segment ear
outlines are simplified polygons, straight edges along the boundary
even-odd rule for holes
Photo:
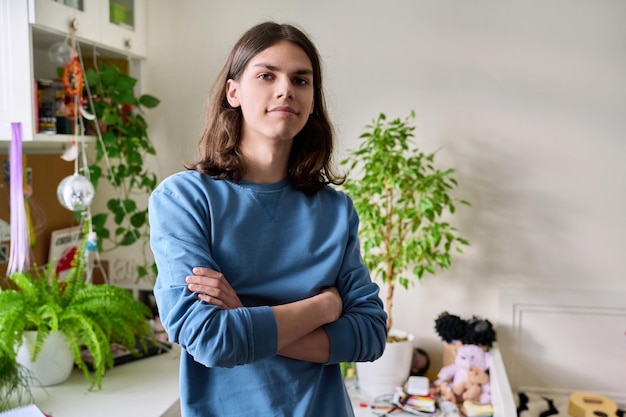
[[[231,107],[236,108],[240,106],[240,103],[238,95],[238,86],[239,86],[238,82],[232,79],[228,79],[226,85],[226,96],[227,100],[231,106]]]
[[[314,111],[314,107],[315,99],[313,99],[311,103],[311,107],[309,115],[312,115]]]

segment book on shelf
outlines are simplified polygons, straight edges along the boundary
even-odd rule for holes
[[[56,134],[56,88],[53,80],[43,79],[36,80],[37,88],[37,112],[38,116],[37,121],[38,133],[45,133]]]

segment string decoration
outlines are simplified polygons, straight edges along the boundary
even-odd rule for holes
[[[79,119],[79,109],[82,108],[82,93],[84,85],[83,74],[82,68],[76,51],[74,31],[70,32],[70,51],[69,60],[65,62],[62,80],[63,87],[71,105],[66,105],[65,115],[72,121],[78,122],[78,126],[74,126],[73,130],[71,147],[63,154],[62,159],[69,161],[74,161],[74,173],[61,181],[57,188],[57,196],[61,205],[69,210],[76,212],[82,212],[88,209],[92,202],[95,195],[95,190],[90,180],[79,173],[79,152],[77,144],[77,131],[80,131],[82,137],[84,130],[84,126],[80,117]]]
[[[74,173],[61,181],[57,188],[57,196],[62,206],[76,213],[80,213],[80,225],[88,224],[86,253],[86,261],[91,267],[87,269],[85,278],[87,282],[91,282],[93,264],[89,254],[94,254],[101,272],[106,283],[109,279],[102,267],[97,249],[97,234],[93,231],[92,216],[90,207],[95,195],[95,189],[89,178],[88,164],[86,156],[84,136],[85,132],[84,120],[95,120],[95,114],[89,113],[84,107],[83,89],[88,90],[79,45],[75,40],[75,33],[73,29],[69,35],[69,44],[67,39],[60,45],[52,45],[49,51],[51,60],[64,66],[61,80],[66,99],[64,114],[68,119],[74,122],[71,145],[60,158],[74,162]],[[81,161],[85,175],[81,175],[79,165]],[[77,140],[79,135],[82,140]]]

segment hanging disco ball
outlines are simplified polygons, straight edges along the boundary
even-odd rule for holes
[[[48,57],[51,62],[58,66],[63,66],[70,62],[72,55],[72,48],[65,42],[58,42],[51,45],[48,50]]]
[[[86,210],[91,204],[95,195],[95,190],[91,182],[84,176],[78,174],[74,174],[63,179],[59,184],[57,188],[57,196],[61,205],[71,211],[77,212]]]

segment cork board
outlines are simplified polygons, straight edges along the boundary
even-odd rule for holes
[[[44,265],[48,260],[50,240],[52,231],[77,225],[73,212],[66,209],[59,203],[56,194],[56,190],[59,183],[65,177],[74,174],[74,163],[62,160],[59,154],[25,154],[25,165],[31,169],[32,187],[32,195],[29,199],[29,206],[36,239],[31,254],[31,264]],[[0,166],[2,167],[0,183],[0,219],[10,224],[9,180],[4,169],[5,164],[8,159],[8,155],[0,155]],[[7,262],[0,262],[0,278],[6,275]]]

